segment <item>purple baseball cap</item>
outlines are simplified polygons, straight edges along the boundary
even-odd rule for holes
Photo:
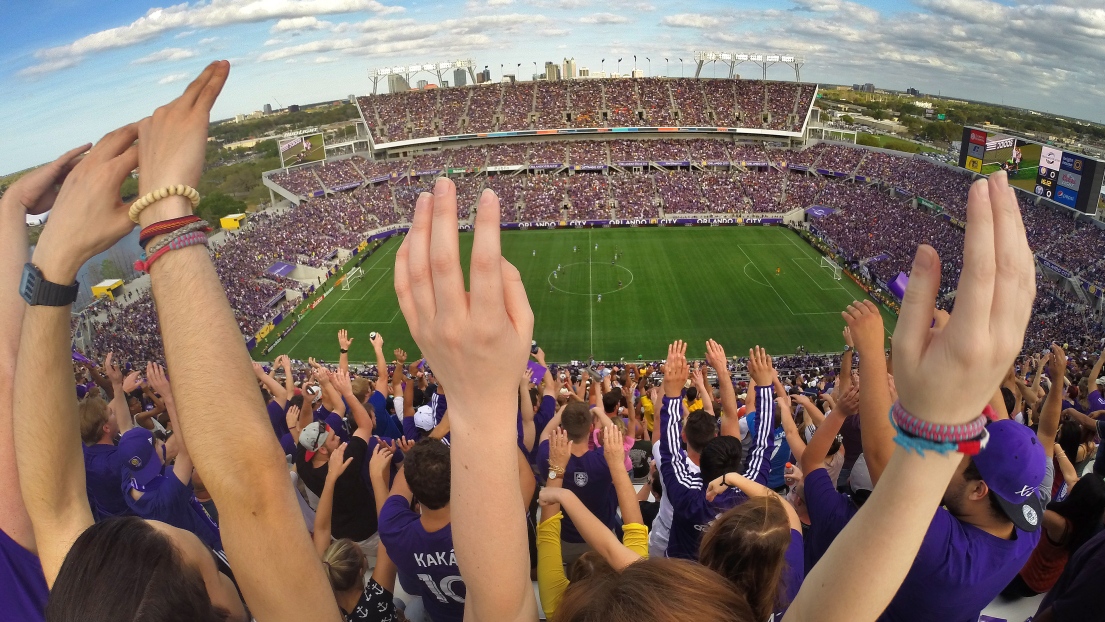
[[[150,482],[161,475],[163,465],[155,450],[153,434],[148,430],[141,427],[133,427],[121,436],[118,446],[118,450],[123,457],[123,475],[129,478],[133,487],[142,492]]]
[[[986,427],[989,437],[987,445],[973,460],[983,480],[996,496],[1002,509],[1015,526],[1025,531],[1034,531],[1039,528],[1043,515],[1043,506],[1037,491],[1044,478],[1047,459],[1043,448],[1034,432],[1029,428],[1010,419],[1001,419],[990,424]]]

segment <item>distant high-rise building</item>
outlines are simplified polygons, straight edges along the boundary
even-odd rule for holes
[[[501,82],[505,84],[510,83],[508,84],[513,84],[516,82],[516,78],[515,74],[504,74],[502,77]]]
[[[421,90],[425,89],[428,83],[427,81],[423,79],[424,80],[418,80],[417,84],[416,82],[417,89]]]
[[[581,67],[579,70],[578,76],[581,77],[589,77],[590,73],[589,68],[585,67]]]
[[[456,68],[453,73],[453,84],[458,87],[464,86],[467,84],[466,79],[466,73],[464,69],[460,68]]]
[[[350,94],[347,99],[347,103],[352,104],[356,104],[356,96],[352,94]]]
[[[405,77],[401,75],[392,73],[388,75],[388,89],[390,93],[395,93],[409,91],[410,87]]]
[[[482,72],[477,73],[476,78],[477,85],[479,84],[491,81],[491,74],[489,68],[485,67]]]
[[[572,79],[577,77],[577,70],[576,61],[574,57],[570,59],[566,58],[563,61],[562,79]]]
[[[631,77],[634,78],[643,78],[644,76],[644,71],[639,69],[633,69],[631,73]]]
[[[548,60],[545,64],[545,80],[559,80],[561,76],[560,66]]]
[[[912,88],[912,87],[907,89],[906,93],[911,96],[918,97],[922,94],[915,88]]]
[[[871,83],[865,83],[862,88],[863,91],[869,93],[874,93],[875,91],[875,86]]]
[[[263,111],[264,115],[268,115],[272,114],[272,108],[271,104],[270,104],[265,103],[263,107]]]
[[[300,111],[300,107],[299,105],[291,104],[293,105],[289,105],[287,109],[289,113],[296,113]]]

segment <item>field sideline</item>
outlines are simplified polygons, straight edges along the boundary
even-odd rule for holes
[[[502,232],[502,254],[519,268],[535,315],[534,337],[553,361],[585,360],[589,355],[601,360],[663,359],[668,341],[683,339],[690,343],[688,357],[703,358],[706,339],[718,339],[730,356],[747,354],[748,348],[758,343],[775,355],[790,354],[802,344],[811,352],[837,351],[843,347],[841,310],[866,294],[846,276],[837,282],[820,264],[820,254],[785,227],[742,227],[677,227]],[[394,255],[402,239],[396,236],[383,244],[363,265],[364,277],[349,292],[337,288],[314,310],[265,359],[284,352],[296,359],[316,358],[329,361],[338,359],[337,331],[345,327],[355,339],[350,352],[350,360],[375,362],[367,335],[371,330],[383,333],[387,357],[398,346],[414,357],[417,351],[398,306],[393,287]],[[472,241],[471,233],[460,234],[462,261],[466,269]],[[893,329],[895,316],[883,309],[888,331]]]

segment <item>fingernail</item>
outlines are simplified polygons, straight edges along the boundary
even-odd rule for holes
[[[445,193],[446,191],[447,178],[443,177],[438,177],[435,183],[433,193],[436,195],[440,195]]]
[[[925,271],[930,270],[934,264],[932,255],[933,251],[929,248],[925,246],[919,247],[913,264],[915,269],[919,269]]]

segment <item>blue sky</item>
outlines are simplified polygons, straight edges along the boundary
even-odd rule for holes
[[[520,64],[527,79],[535,62],[575,57],[579,65],[597,69],[603,57],[610,72],[621,56],[623,74],[631,67],[634,53],[642,70],[650,56],[652,75],[680,72],[676,58],[683,57],[689,74],[693,50],[793,52],[807,57],[804,80],[848,84],[860,82],[1023,106],[1103,122],[1105,89],[1099,68],[1105,65],[1105,8],[1084,8],[1096,3],[965,0],[864,1],[826,0],[675,2],[652,0],[468,0],[460,2],[396,0],[186,0],[174,5],[135,0],[6,0],[0,3],[0,90],[0,117],[5,120],[0,160],[0,174],[48,161],[73,145],[95,139],[115,127],[140,118],[174,97],[212,59],[227,58],[233,65],[231,78],[213,114],[218,119],[259,108],[334,99],[371,90],[366,71],[374,67],[467,58],[492,68],[493,77]],[[777,67],[768,76],[785,80],[788,70]]]

